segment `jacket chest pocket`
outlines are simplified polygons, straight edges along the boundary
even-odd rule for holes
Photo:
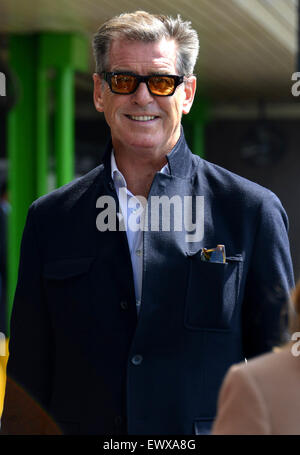
[[[76,306],[76,302],[81,302],[86,300],[89,289],[88,278],[89,280],[88,274],[93,258],[87,257],[89,258],[77,258],[56,260],[45,264],[43,273],[44,285],[47,300],[52,308],[57,307],[57,311],[67,311],[70,304],[74,310]]]
[[[226,263],[202,262],[200,252],[188,258],[189,264],[189,273],[185,307],[185,326],[190,329],[197,330],[217,330],[226,331],[231,329],[231,323],[238,296],[243,259],[241,255],[232,256],[227,258]]]

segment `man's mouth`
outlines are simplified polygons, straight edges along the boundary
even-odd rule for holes
[[[144,115],[142,116],[126,115],[127,117],[128,118],[132,120],[142,122],[146,122],[154,120],[158,118],[158,116],[148,116]]]

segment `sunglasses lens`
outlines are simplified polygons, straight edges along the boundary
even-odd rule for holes
[[[153,95],[168,96],[173,94],[177,86],[176,81],[176,77],[170,76],[159,75],[155,76],[150,76],[146,77],[148,87],[150,91]],[[140,81],[139,76],[128,74],[110,74],[110,83],[112,91],[119,94],[129,94],[134,93]]]
[[[166,76],[154,76],[149,79],[149,87],[152,93],[158,95],[162,95],[166,96],[172,94],[174,91],[175,86],[175,82],[174,78]]]
[[[123,94],[127,94],[133,92],[136,87],[137,83],[135,76],[118,74],[119,75],[116,75],[112,76],[111,81],[112,90],[118,93]]]

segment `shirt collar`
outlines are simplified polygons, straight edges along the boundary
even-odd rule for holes
[[[119,170],[116,163],[114,151],[112,148],[111,157],[111,176],[115,184],[116,184],[121,187],[127,187],[127,184],[125,179],[123,175]],[[167,163],[166,163],[159,172],[162,173],[166,174],[170,174],[169,168],[169,164]]]
[[[114,182],[114,184],[120,187],[127,187],[127,184],[125,179],[123,175],[119,170],[116,163],[114,152],[113,148],[111,154],[111,175],[112,179]]]

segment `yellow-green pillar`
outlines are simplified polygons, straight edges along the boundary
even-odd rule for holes
[[[11,208],[8,221],[7,276],[7,315],[9,320],[11,311],[12,297],[14,293],[17,278],[20,242],[28,208],[36,195],[36,154],[35,133],[37,96],[35,91],[37,78],[35,69],[37,65],[36,44],[36,36],[23,36],[12,36],[10,40],[10,63],[18,78],[19,92],[19,99],[14,108],[9,112],[7,122],[7,145],[8,167],[8,189]],[[10,326],[7,322],[7,332]]]
[[[18,79],[20,97],[14,108],[9,112],[7,126],[7,144],[9,167],[8,186],[11,206],[12,208],[9,219],[8,238],[8,284],[7,332],[9,332],[9,323],[17,278],[21,238],[29,205],[38,197],[48,192],[48,158],[49,82],[48,73],[50,69],[55,74],[55,132],[56,186],[60,186],[72,180],[74,173],[74,75],[76,70],[87,71],[88,67],[88,43],[86,37],[73,33],[41,33],[29,35],[11,35],[9,48],[10,64]]]
[[[200,157],[205,158],[206,154],[205,147],[205,134],[206,126],[209,120],[210,115],[209,112],[209,108],[210,104],[208,99],[202,95],[198,95],[195,99],[191,110],[189,114],[184,117],[184,124],[187,124],[190,134],[190,145],[193,153],[200,156]]]

